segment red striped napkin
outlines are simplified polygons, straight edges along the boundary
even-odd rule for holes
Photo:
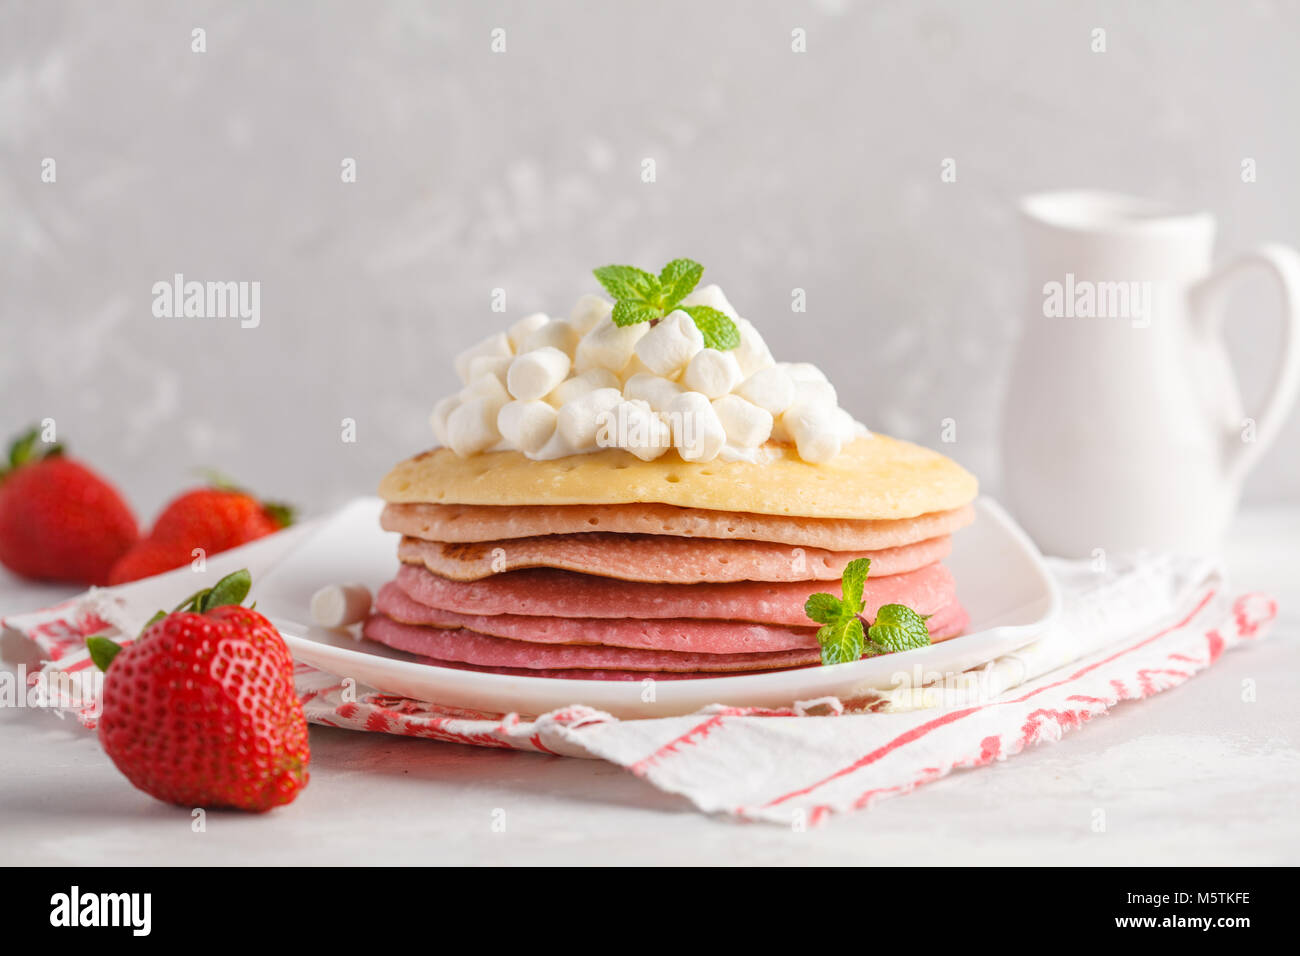
[[[832,812],[864,808],[886,796],[905,793],[954,771],[1008,758],[1033,744],[1056,740],[1123,701],[1147,697],[1179,684],[1211,665],[1227,650],[1261,637],[1276,614],[1276,603],[1266,595],[1230,593],[1215,563],[1169,556],[1140,556],[1100,572],[1083,563],[1052,562],[1064,596],[1063,615],[1038,642],[942,685],[880,693],[867,702],[867,710],[850,713],[835,699],[799,702],[774,710],[715,705],[693,716],[624,721],[584,706],[572,706],[531,719],[453,709],[345,685],[336,677],[299,664],[296,683],[309,720],[323,725],[562,756],[602,759],[621,765],[660,789],[685,796],[700,810],[795,826],[813,825]],[[68,696],[62,703],[93,727],[97,686],[84,651],[84,637],[112,630],[111,591],[93,591],[81,598],[3,622],[34,641],[44,662],[33,683],[56,674],[85,676],[70,692],[62,682],[43,682]],[[258,571],[270,568],[292,548],[294,537],[285,533],[241,550],[237,561]]]

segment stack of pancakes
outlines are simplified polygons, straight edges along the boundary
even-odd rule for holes
[[[401,533],[399,573],[380,590],[364,636],[444,666],[532,676],[620,680],[716,677],[819,664],[818,628],[804,613],[804,602],[815,591],[838,593],[841,571],[855,557],[871,559],[864,615],[870,621],[881,605],[899,602],[925,615],[934,642],[958,635],[968,622],[948,570],[940,563],[950,550],[952,533],[972,520],[975,478],[943,455],[879,435],[855,440],[828,464],[804,463],[788,446],[766,445],[762,461],[688,463],[672,455],[646,463],[619,449],[540,462],[506,450],[461,459],[448,449],[431,450],[398,465],[381,483],[384,529]]]

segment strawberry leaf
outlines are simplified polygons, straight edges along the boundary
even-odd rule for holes
[[[210,588],[204,588],[192,594],[172,609],[172,613],[183,612],[197,612],[201,610],[203,601],[211,590]]]
[[[107,637],[99,636],[93,636],[86,639],[86,645],[93,663],[102,671],[106,672],[118,653],[122,650],[121,646]]]
[[[288,527],[294,523],[297,517],[296,510],[292,505],[280,502],[264,502],[263,507],[268,516],[282,529]]]
[[[34,427],[22,434],[11,443],[6,464],[0,466],[0,478],[24,465],[63,454],[64,450],[63,446],[57,443],[49,444],[42,448],[40,428]]]
[[[220,579],[200,600],[198,609],[202,614],[217,607],[241,604],[251,590],[251,575],[247,569],[240,569]]]

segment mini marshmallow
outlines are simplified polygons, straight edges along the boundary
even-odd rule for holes
[[[754,373],[734,389],[735,394],[774,415],[779,415],[792,405],[795,399],[795,385],[786,370],[778,366],[772,366]]]
[[[632,377],[638,374],[654,374],[641,360],[638,356],[634,353],[626,366],[620,371],[616,377],[620,384],[620,388],[624,384]]]
[[[800,402],[788,409],[781,417],[783,426],[796,445],[800,458],[811,463],[823,463],[836,457],[841,452],[842,442],[834,408],[820,403],[804,403]]]
[[[450,413],[446,423],[447,443],[459,457],[468,457],[492,447],[501,437],[496,427],[497,414],[504,403],[477,396],[463,403]]]
[[[707,348],[696,354],[690,361],[682,377],[682,383],[689,389],[701,393],[711,399],[718,398],[730,392],[742,379],[741,371],[735,357],[728,352]]]
[[[549,393],[565,380],[571,365],[569,356],[557,348],[547,346],[517,355],[510,364],[506,381],[509,392],[514,398],[527,401],[541,398]]]
[[[505,442],[515,449],[526,454],[536,453],[550,440],[556,429],[557,415],[555,408],[541,400],[516,400],[508,403],[501,408],[497,418],[497,427]]]
[[[494,403],[498,407],[511,399],[504,383],[494,375],[486,375],[472,380],[469,384],[459,392],[459,396],[462,402],[467,402],[478,398],[482,398]]]
[[[431,413],[429,421],[435,436],[440,444],[447,445],[447,420],[449,416],[461,403],[458,395],[450,395],[436,403]]]
[[[663,411],[671,401],[685,390],[680,384],[663,377],[646,373],[640,373],[629,378],[624,385],[623,390],[626,398],[644,401],[655,411]]]
[[[675,310],[659,322],[636,343],[635,354],[650,372],[666,377],[674,375],[704,348],[704,338],[689,314],[680,310]]]
[[[712,402],[712,406],[726,434],[727,442],[732,445],[743,448],[753,448],[764,443],[771,434],[774,422],[773,415],[766,410],[734,394],[729,394]]]
[[[809,380],[795,380],[795,403],[820,404],[835,407],[838,402],[836,390],[829,382]]]
[[[361,622],[367,617],[372,603],[371,592],[363,585],[329,585],[321,588],[314,593],[310,601],[310,612],[313,620],[317,625],[328,628],[339,628]]]
[[[671,428],[673,443],[682,458],[687,461],[710,461],[718,456],[726,442],[726,433],[709,399],[698,391],[687,391],[675,397],[663,414]]]
[[[487,338],[459,354],[454,361],[455,369],[463,384],[471,383],[469,364],[473,359],[481,356],[496,357],[509,357],[513,354],[509,340],[505,332],[501,332]]]
[[[556,319],[541,326],[526,335],[522,340],[519,351],[525,352],[547,347],[554,347],[572,357],[581,337],[581,333],[570,322]]]
[[[667,425],[644,401],[633,400],[622,402],[602,414],[601,430],[598,434],[596,442],[603,447],[615,446],[628,451],[643,461],[651,461],[663,455],[672,444],[671,432]]]
[[[574,452],[595,450],[600,415],[621,403],[622,397],[616,388],[599,388],[564,404],[558,412],[556,432]]]
[[[557,409],[569,402],[600,388],[619,388],[619,380],[614,374],[605,369],[591,369],[578,375],[569,378],[560,383],[552,392],[545,396],[545,401]]]
[[[821,369],[811,363],[782,363],[787,372],[795,383],[808,381],[829,383],[829,379]]]
[[[847,444],[859,436],[859,425],[849,412],[837,406],[832,413],[842,443]]]
[[[680,304],[690,306],[701,305],[711,307],[727,315],[734,320],[738,319],[738,314],[717,284],[711,284],[694,290],[683,299]]]
[[[594,388],[621,388],[621,383],[619,377],[607,369],[603,368],[592,368],[581,373],[579,377],[592,384]]]
[[[794,439],[790,432],[786,422],[786,416],[782,414],[774,417],[774,423],[770,439],[771,441],[783,444],[791,445],[795,444]]]
[[[585,294],[578,299],[571,313],[569,321],[579,333],[584,335],[592,330],[602,321],[611,315],[613,307],[612,303],[597,295]]]
[[[507,371],[513,359],[505,356],[477,356],[468,363],[469,382],[473,383],[482,377],[495,377],[504,385],[506,381]]]
[[[735,356],[743,377],[747,378],[759,371],[773,366],[775,362],[770,350],[752,323],[744,318],[735,319],[741,342],[730,352]]]
[[[583,336],[576,349],[574,367],[580,372],[595,368],[605,368],[617,374],[626,366],[632,357],[635,346],[640,339],[649,332],[648,322],[621,327],[610,322],[600,324]]]
[[[537,312],[524,317],[514,323],[507,329],[506,334],[509,342],[516,353],[523,351],[523,343],[535,331],[550,323],[550,318],[545,313]]]
[[[557,429],[548,441],[536,452],[528,455],[529,459],[544,461],[569,456],[577,451],[569,446]]]

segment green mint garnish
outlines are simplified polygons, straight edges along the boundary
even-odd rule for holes
[[[733,349],[740,344],[739,331],[732,320],[724,313],[711,307],[698,305],[694,306],[677,306],[690,315],[703,336],[706,346],[722,351]]]
[[[875,623],[865,630],[860,615],[864,609],[863,595],[870,564],[869,559],[861,558],[849,562],[842,575],[842,599],[827,593],[815,593],[805,601],[805,612],[811,620],[822,625],[817,632],[823,665],[851,662],[859,659],[865,654],[871,656],[922,647],[930,643],[925,618],[903,605],[893,604],[881,606]]]
[[[898,604],[888,604],[880,607],[875,621],[868,629],[869,644],[881,648],[881,653],[906,651],[931,644],[925,618],[906,606]]]
[[[669,262],[657,276],[632,266],[612,265],[596,268],[592,273],[616,301],[611,318],[616,326],[624,327],[643,322],[656,322],[678,308],[690,315],[703,336],[706,347],[722,350],[734,349],[739,343],[739,332],[731,318],[721,311],[705,306],[681,306],[681,301],[698,285],[703,273],[703,266],[691,260],[682,258]]]

